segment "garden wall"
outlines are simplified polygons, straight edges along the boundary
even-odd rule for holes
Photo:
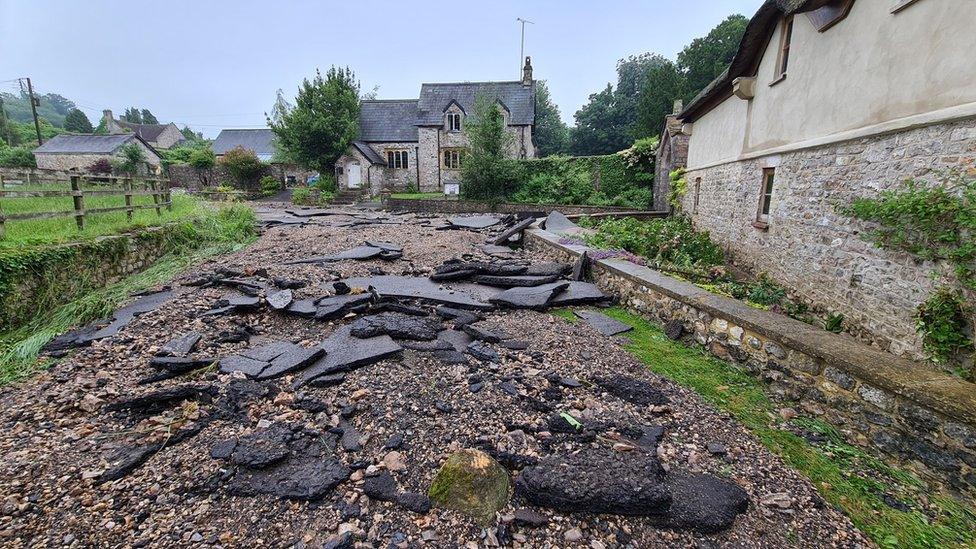
[[[887,455],[912,464],[923,476],[953,488],[976,493],[976,385],[908,360],[901,359],[855,340],[850,336],[828,332],[788,317],[751,307],[738,300],[716,295],[693,285],[621,259],[605,259],[591,262],[593,282],[620,297],[621,303],[661,323],[670,337],[695,341],[718,358],[739,365],[767,383],[774,398],[797,403],[808,414],[819,417],[839,427],[852,442],[874,446]],[[561,244],[558,235],[534,228],[526,232],[525,247],[567,262],[574,261],[587,247]]]
[[[412,199],[401,199],[386,197],[383,201],[384,207],[389,210],[398,210],[431,213],[447,213],[451,214],[466,213],[486,213],[490,212],[507,213],[542,212],[545,216],[555,210],[567,215],[580,214],[595,214],[612,212],[635,211],[626,208],[603,206],[542,204],[510,203],[506,202],[495,205],[485,202],[463,200],[441,199],[418,200]]]
[[[169,251],[166,238],[171,231],[177,230],[177,223],[158,227],[147,228],[134,233],[104,237],[96,240],[8,252],[0,255],[0,332],[16,328],[24,324],[37,314],[47,312],[44,308],[56,303],[66,303],[93,289],[103,287],[146,269]]]
[[[181,187],[193,191],[201,190],[202,186],[199,175],[199,170],[188,165],[172,165],[168,170],[172,187]],[[304,184],[309,176],[315,174],[313,170],[304,169],[292,164],[270,164],[267,169],[268,173],[283,182],[289,177],[294,177],[296,185]],[[218,165],[211,169],[210,182],[213,187],[225,184],[231,186],[234,179],[226,169]]]

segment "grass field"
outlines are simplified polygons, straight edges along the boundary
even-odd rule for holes
[[[135,228],[162,224],[171,221],[186,218],[199,213],[202,201],[184,194],[173,194],[173,206],[171,211],[162,206],[160,216],[151,208],[134,210],[132,222],[127,221],[126,212],[122,211],[88,215],[85,219],[86,228],[79,232],[74,216],[50,219],[8,221],[5,225],[6,232],[4,238],[0,239],[0,249],[72,241],[119,233]],[[72,197],[48,197],[14,198],[0,198],[0,209],[5,214],[53,211],[70,211],[74,209]],[[124,196],[85,196],[85,209],[125,206]],[[10,190],[26,191],[43,190],[65,190],[65,187],[48,186],[18,187]],[[132,196],[133,205],[153,205],[153,196]]]
[[[633,331],[623,334],[630,341],[625,347],[647,365],[650,370],[696,391],[717,408],[728,412],[747,428],[768,448],[791,466],[808,476],[828,502],[844,511],[858,527],[883,548],[935,548],[976,546],[976,510],[948,495],[932,492],[911,472],[889,464],[864,449],[848,444],[833,426],[813,418],[799,417],[787,422],[778,413],[779,406],[767,396],[762,383],[737,366],[716,359],[699,349],[672,342],[651,322],[622,308],[610,308],[604,313],[633,327]],[[554,313],[573,322],[579,321],[570,310],[559,310]],[[802,437],[805,432],[822,441],[815,444]],[[905,510],[895,509],[892,502],[898,502]]]

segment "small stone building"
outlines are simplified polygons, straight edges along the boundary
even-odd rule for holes
[[[293,164],[276,161],[276,146],[274,132],[270,129],[260,128],[262,129],[226,129],[222,130],[212,144],[211,147],[218,160],[230,150],[239,147],[254,152],[258,159],[270,165],[269,170],[272,175],[288,186],[302,184],[315,172]]]
[[[929,276],[935,266],[875,247],[862,237],[871,228],[840,213],[837,209],[859,197],[873,197],[912,178],[938,184],[941,172],[953,170],[976,174],[976,67],[972,53],[976,5],[970,0],[768,0],[751,20],[729,69],[705,89],[679,116],[689,137],[687,167],[688,190],[681,205],[697,227],[725,247],[736,263],[755,273],[764,272],[818,308],[844,316],[844,324],[853,332],[898,355],[921,355],[913,314],[938,283]]]
[[[146,159],[145,173],[160,173],[161,157],[156,150],[134,133],[115,135],[57,135],[44,143],[33,151],[39,169],[86,172],[95,162],[105,159],[110,161],[117,156],[122,147],[130,143],[135,143],[142,148]]]
[[[180,130],[174,123],[164,124],[137,124],[115,119],[111,110],[103,110],[103,120],[106,130],[110,134],[117,134],[134,133],[155,149],[169,149],[177,146],[186,141],[185,137]]]
[[[341,189],[366,189],[374,196],[383,191],[401,191],[407,189],[417,189],[423,192],[449,192],[457,189],[460,182],[460,167],[469,144],[463,130],[465,122],[474,112],[476,100],[485,96],[502,110],[508,130],[512,136],[511,154],[513,158],[533,158],[537,154],[532,138],[535,115],[535,97],[531,61],[527,56],[521,81],[499,82],[423,83],[418,99],[392,100],[366,100],[361,103],[359,138],[336,163],[336,178]]]

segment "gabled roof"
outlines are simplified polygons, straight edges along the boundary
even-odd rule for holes
[[[212,150],[217,155],[221,155],[236,147],[241,147],[252,151],[262,160],[270,159],[276,151],[274,135],[271,129],[223,129],[212,144]]]
[[[132,141],[139,141],[148,148],[150,152],[158,157],[157,152],[135,133],[103,135],[75,135],[61,134],[53,137],[34,150],[34,154],[113,154],[124,145]]]
[[[524,86],[521,81],[503,82],[428,83],[422,85],[418,106],[420,111],[417,124],[422,126],[443,125],[443,112],[453,100],[467,113],[472,113],[477,98],[481,95],[501,102],[510,113],[509,123],[513,125],[533,125],[535,116],[534,86]]]
[[[732,83],[736,78],[744,76],[754,76],[767,45],[778,23],[784,16],[811,11],[830,5],[840,3],[839,0],[766,0],[748,24],[738,49],[729,67],[692,100],[679,116],[684,122],[691,122],[709,111],[732,94]]]
[[[372,164],[385,166],[387,161],[380,155],[366,143],[362,141],[353,141],[352,146],[358,151]]]
[[[116,123],[122,127],[131,130],[144,140],[144,141],[151,142],[157,141],[159,135],[172,124],[137,124],[128,122],[121,120],[117,120]],[[180,139],[183,140],[182,133]]]
[[[418,101],[414,99],[406,100],[365,100],[361,102],[360,117],[360,140],[368,142],[409,142],[418,141]]]

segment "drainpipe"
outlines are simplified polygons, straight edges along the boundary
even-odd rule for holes
[[[371,175],[371,173],[372,163],[367,160],[367,185],[369,190],[370,196],[372,196]]]
[[[437,130],[437,145],[436,156],[437,164],[438,184],[439,188],[443,191],[443,186],[441,177],[441,161],[440,154],[441,150],[440,143],[440,136],[441,130],[439,127]]]
[[[419,154],[419,145],[415,147],[415,168],[417,187],[419,193],[421,186],[420,180],[419,159],[420,159]]]

